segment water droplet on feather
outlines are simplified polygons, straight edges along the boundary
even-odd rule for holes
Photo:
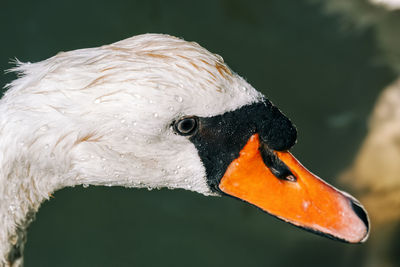
[[[175,98],[176,101],[180,103],[183,102],[183,98],[180,96],[176,95]]]
[[[50,128],[46,125],[43,126],[39,128],[41,129],[39,130],[44,131],[46,131]]]

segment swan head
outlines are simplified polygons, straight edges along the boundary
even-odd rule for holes
[[[366,213],[357,201],[323,182],[304,168],[288,151],[295,144],[297,135],[296,128],[286,116],[266,98],[227,66],[221,57],[211,53],[197,44],[166,35],[146,34],[101,47],[62,52],[53,57],[38,63],[19,63],[15,70],[22,76],[8,85],[9,89],[0,102],[2,182],[1,189],[13,193],[7,205],[26,206],[25,210],[36,210],[43,199],[47,199],[52,192],[66,186],[85,185],[98,185],[157,188],[161,187],[182,188],[208,195],[226,195],[243,200],[281,219],[300,227],[348,242],[362,242],[368,235],[368,219]],[[21,224],[22,211],[10,212],[17,224]],[[26,194],[29,190],[29,202]]]

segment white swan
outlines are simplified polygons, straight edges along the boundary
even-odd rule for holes
[[[156,188],[160,187],[183,188],[207,195],[229,195],[246,201],[292,224],[348,242],[362,242],[367,238],[369,230],[367,214],[355,200],[323,182],[302,167],[287,150],[296,142],[296,129],[284,115],[241,77],[231,71],[219,56],[209,52],[197,44],[166,35],[146,34],[101,47],[64,52],[38,63],[19,63],[15,70],[22,76],[8,85],[9,89],[0,101],[0,261],[6,266],[18,266],[22,264],[22,252],[25,239],[25,230],[42,202],[58,189],[82,184]]]

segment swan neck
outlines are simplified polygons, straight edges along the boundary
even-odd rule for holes
[[[26,240],[26,231],[28,226],[32,222],[39,207],[42,202],[49,197],[50,192],[38,183],[37,177],[32,177],[29,165],[17,164],[19,165],[12,164],[15,168],[10,168],[8,172],[4,172],[9,164],[1,164],[4,166],[0,171],[2,175],[0,177],[0,262],[0,266],[22,266],[23,256],[23,251]]]

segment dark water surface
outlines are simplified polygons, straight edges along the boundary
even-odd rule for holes
[[[335,177],[350,164],[366,132],[367,117],[380,90],[391,82],[395,76],[380,55],[374,40],[374,32],[368,29],[362,32],[344,32],[338,17],[323,14],[320,6],[303,1],[211,1],[122,1],[118,0],[108,1],[3,1],[0,5],[1,40],[0,45],[0,69],[10,69],[9,60],[15,56],[22,61],[41,61],[61,51],[102,45],[135,35],[148,32],[166,33],[197,42],[211,51],[222,55],[231,68],[243,76],[256,88],[261,91],[285,112],[298,127],[299,137],[294,153],[308,168],[333,184],[337,184]],[[52,200],[43,204],[34,223],[30,226],[25,255],[26,266],[277,266],[360,266],[365,254],[365,245],[348,245],[313,235],[281,222],[244,203],[229,198],[212,198],[182,190],[155,190],[91,187],[65,189],[56,193]],[[15,78],[12,74],[0,75],[1,86]]]

